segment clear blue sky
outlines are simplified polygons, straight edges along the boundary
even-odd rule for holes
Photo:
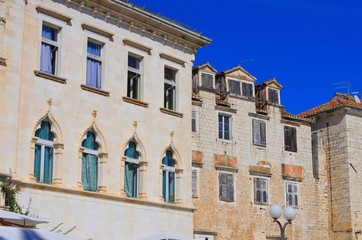
[[[208,62],[220,72],[238,65],[242,66],[258,79],[257,84],[270,78],[275,77],[283,86],[281,93],[281,100],[287,111],[296,114],[328,101],[336,91],[347,92],[347,84],[334,84],[342,82],[349,82],[351,91],[362,91],[362,0],[224,0],[220,1],[168,0],[129,0],[131,2],[191,27],[205,36],[212,39],[212,43],[197,52],[195,66]]]

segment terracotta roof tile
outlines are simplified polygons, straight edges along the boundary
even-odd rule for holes
[[[356,102],[354,98],[354,97],[344,94],[340,93],[336,93],[334,97],[328,102],[308,110],[297,115],[300,117],[308,118],[316,115],[320,113],[328,111],[337,109],[343,107],[350,107],[360,109],[362,110],[362,102]]]

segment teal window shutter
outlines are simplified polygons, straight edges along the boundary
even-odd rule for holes
[[[125,165],[124,183],[124,187],[125,191],[127,197],[137,197],[138,195],[138,179],[139,165],[138,163],[139,155],[136,150],[136,143],[132,141],[129,142],[129,146],[125,151],[125,156],[127,157]]]

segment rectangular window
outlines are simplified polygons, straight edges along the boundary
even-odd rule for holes
[[[312,156],[313,170],[313,174],[315,178],[318,178],[319,176],[319,149],[318,134],[319,133],[315,132],[313,133],[312,134]]]
[[[192,169],[192,196],[193,198],[197,198],[198,196],[198,170],[196,169]]]
[[[264,178],[254,178],[254,203],[257,204],[261,204],[263,205],[268,204],[268,180]]]
[[[253,84],[248,83],[244,82],[242,82],[242,95],[248,97],[253,97],[254,93],[253,95]]]
[[[176,111],[176,80],[177,70],[172,69],[168,67],[165,67],[164,70],[164,108],[165,108]]]
[[[219,139],[231,140],[231,117],[226,115],[220,114],[218,116],[218,135]]]
[[[198,124],[198,111],[197,109],[193,107],[192,110],[192,132],[195,133],[199,131],[198,128],[199,127]]]
[[[279,104],[279,95],[277,90],[273,89],[268,89],[268,100],[269,104]]]
[[[86,84],[93,87],[97,88],[101,88],[101,82],[102,64],[102,60],[101,55],[102,45],[93,41],[89,40],[88,39],[87,46],[87,54],[86,75]]]
[[[262,146],[266,146],[266,123],[263,121],[254,119],[252,120],[253,138],[253,144],[255,145]]]
[[[201,81],[202,87],[208,88],[209,89],[213,89],[213,75],[204,73],[202,73],[201,76]]]
[[[127,97],[129,97],[135,99],[140,99],[140,94],[141,74],[140,67],[142,59],[131,55],[129,55],[128,58],[128,65],[127,84]]]
[[[297,152],[297,137],[296,128],[294,127],[284,126],[284,143],[285,149],[286,151]]]
[[[233,174],[225,173],[219,173],[219,200],[221,201],[230,202],[234,202],[234,176]]]
[[[238,81],[233,80],[229,79],[228,81],[229,93],[233,95],[237,95],[240,96],[241,94],[240,82]]]
[[[298,184],[294,182],[286,182],[286,205],[292,207],[297,208],[298,206]]]
[[[42,35],[41,48],[40,67],[40,71],[43,72],[50,74],[56,75],[57,74],[58,50],[58,37],[59,29],[43,24],[42,27]]]

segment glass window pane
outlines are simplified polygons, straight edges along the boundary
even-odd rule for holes
[[[128,66],[133,68],[138,69],[140,68],[140,59],[129,55],[128,58]]]

